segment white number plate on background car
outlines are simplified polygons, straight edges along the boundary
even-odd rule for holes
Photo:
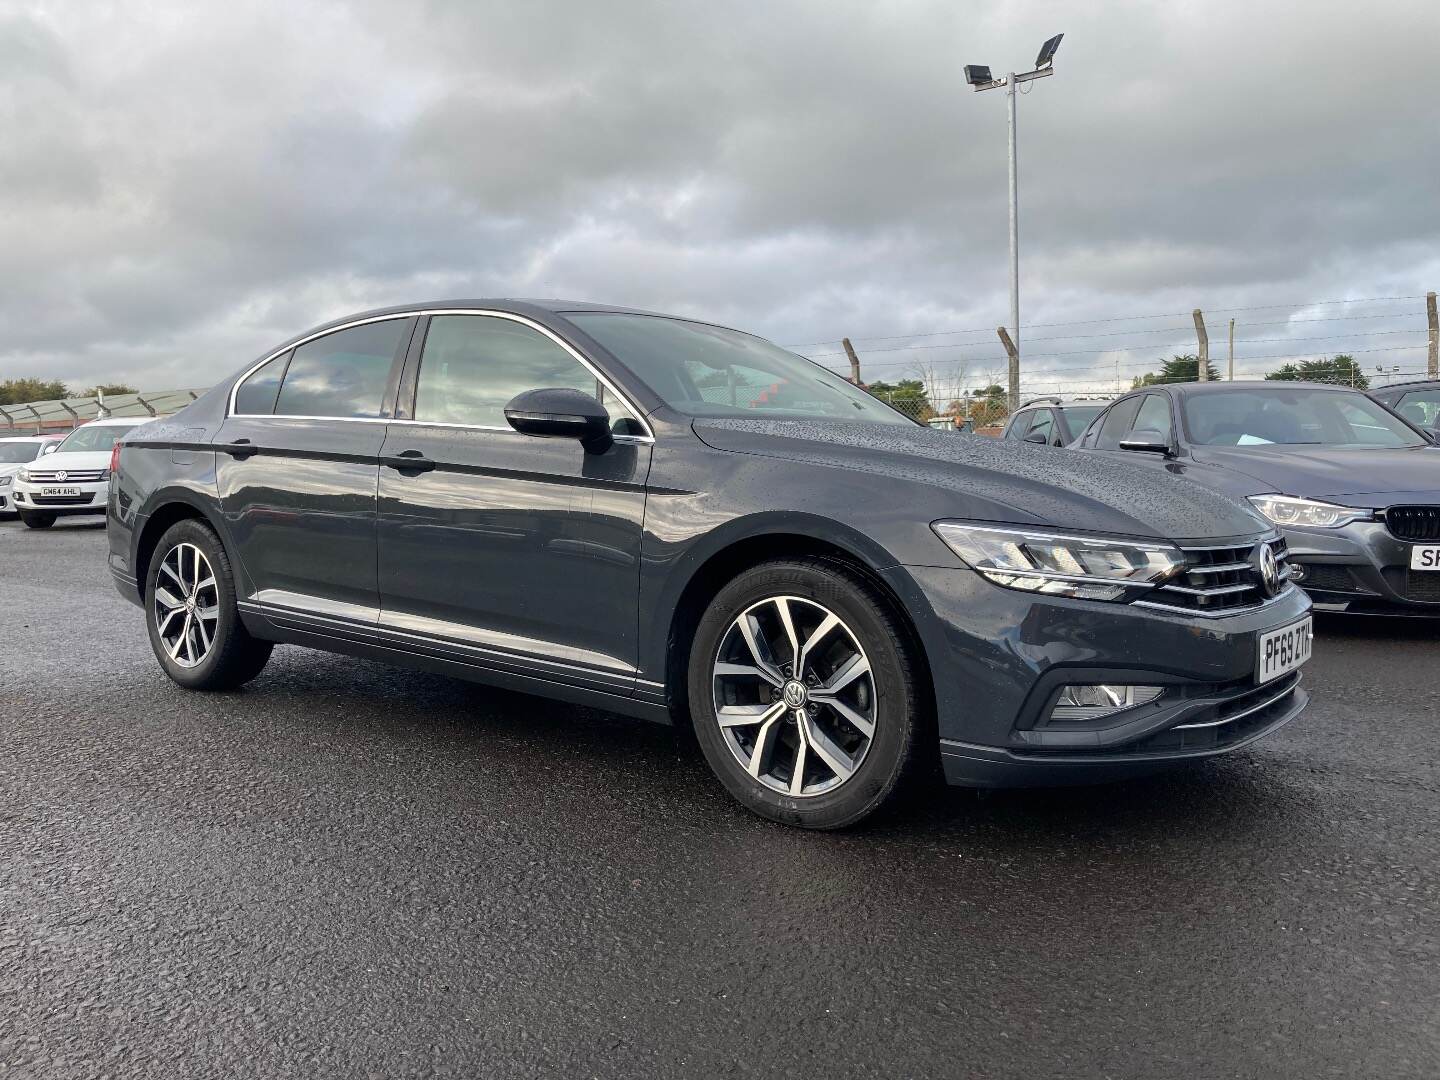
[[[1258,682],[1263,684],[1296,669],[1310,658],[1312,639],[1312,620],[1308,618],[1279,630],[1260,634],[1258,641]]]
[[[61,487],[50,486],[41,488],[41,496],[48,497],[78,496],[82,494],[81,488],[71,486]]]
[[[1435,545],[1418,545],[1411,548],[1410,570],[1421,570],[1440,571],[1440,544]]]

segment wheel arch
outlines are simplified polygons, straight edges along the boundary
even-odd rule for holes
[[[904,646],[911,652],[920,675],[919,699],[933,715],[935,692],[925,641],[914,612],[904,601],[891,578],[898,567],[895,560],[870,538],[837,527],[833,522],[819,521],[820,527],[793,517],[735,531],[707,545],[704,554],[697,554],[669,610],[668,631],[665,641],[665,682],[668,708],[676,727],[689,728],[691,721],[688,698],[687,675],[696,627],[708,604],[729,581],[756,565],[796,558],[816,558],[842,566],[876,591],[908,633]]]
[[[185,489],[176,489],[157,494],[153,499],[153,508],[145,515],[143,527],[136,531],[131,563],[135,573],[137,585],[143,598],[151,559],[160,539],[169,528],[182,520],[198,520],[210,527],[217,535],[232,565],[238,569],[240,565],[228,540],[226,531],[211,507],[205,505],[203,500]]]

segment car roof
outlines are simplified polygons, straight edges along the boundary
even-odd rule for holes
[[[1349,393],[1364,393],[1360,390],[1349,387],[1326,383],[1284,380],[1252,380],[1193,382],[1162,384],[1136,388],[1132,393],[1138,393],[1149,390],[1163,390],[1179,396],[1192,396],[1202,394],[1239,392],[1261,388],[1277,390],[1298,389],[1321,390]]]
[[[1390,383],[1384,386],[1371,388],[1371,393],[1378,393],[1396,390],[1406,391],[1414,389],[1440,387],[1440,380],[1434,379],[1418,379],[1400,382]]]

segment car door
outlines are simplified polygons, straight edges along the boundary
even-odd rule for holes
[[[217,435],[216,476],[222,511],[241,564],[241,598],[279,609],[374,624],[379,614],[376,532],[378,461],[400,368],[416,319],[405,316],[369,321],[316,336],[254,368],[232,391],[230,413]]]
[[[1023,441],[1039,443],[1037,437],[1043,437],[1044,445],[1050,445],[1055,443],[1055,428],[1054,415],[1051,409],[1045,408],[1039,408],[1034,411],[1030,424],[1022,436]]]
[[[1123,454],[1135,462],[1170,469],[1172,465],[1171,459],[1164,453],[1121,449],[1120,442],[1135,432],[1150,431],[1159,433],[1163,439],[1173,441],[1173,426],[1169,396],[1161,393],[1148,393],[1120,401],[1107,413],[1099,430],[1096,447],[1102,450]]]
[[[382,452],[379,494],[379,575],[383,628],[443,643],[447,650],[491,665],[623,693],[634,687],[640,543],[652,441],[623,399],[553,332],[517,315],[478,312],[433,314],[422,326],[404,376],[399,419],[390,425]],[[589,453],[575,440],[526,437],[508,426],[503,406],[519,392],[548,387],[571,387],[601,396],[620,434],[604,453]]]

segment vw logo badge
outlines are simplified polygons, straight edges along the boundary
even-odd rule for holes
[[[1267,596],[1274,596],[1278,591],[1280,584],[1280,575],[1278,563],[1273,550],[1269,544],[1262,544],[1259,559],[1259,568],[1263,590]]]
[[[68,476],[67,472],[63,471],[58,471],[56,474],[56,480],[62,482],[66,480]]]
[[[786,705],[793,709],[803,707],[806,703],[808,695],[806,687],[800,682],[793,680],[786,683],[783,689],[783,699]]]

